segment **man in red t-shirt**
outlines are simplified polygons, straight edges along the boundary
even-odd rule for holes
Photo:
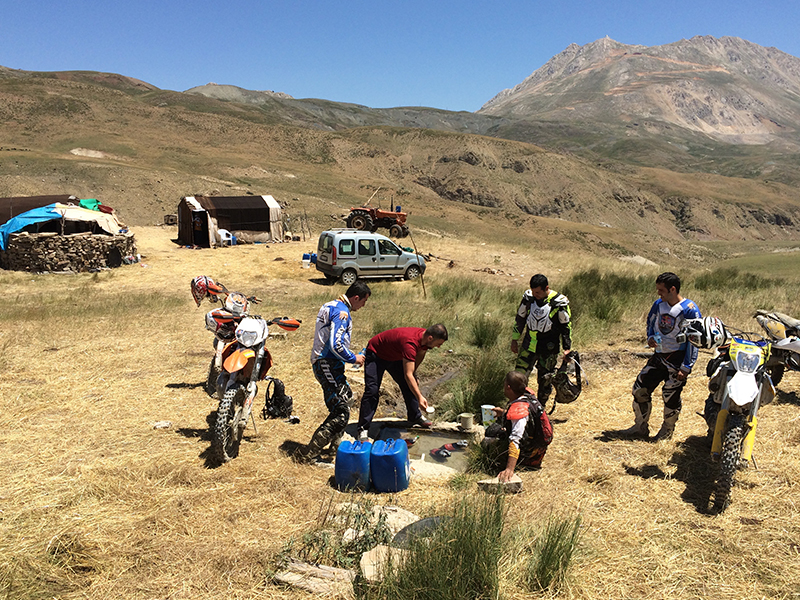
[[[365,439],[378,405],[380,387],[384,373],[388,372],[400,388],[406,405],[408,422],[415,426],[430,427],[431,423],[422,413],[420,409],[427,409],[428,405],[427,400],[420,391],[416,371],[429,349],[439,347],[449,338],[444,324],[437,324],[426,329],[414,327],[406,327],[387,330],[373,337],[366,347],[364,370],[365,390],[362,396],[358,424],[359,439]]]

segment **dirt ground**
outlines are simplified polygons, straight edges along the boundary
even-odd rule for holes
[[[303,244],[211,250],[176,249],[166,227],[136,230],[143,262],[106,273],[79,275],[0,274],[6,300],[0,325],[0,590],[9,598],[153,599],[307,598],[307,593],[277,588],[270,581],[271,559],[287,542],[314,527],[322,505],[335,495],[330,470],[297,465],[280,448],[306,442],[327,413],[308,363],[316,309],[342,287],[327,287],[300,265]],[[536,524],[553,512],[583,516],[581,551],[570,584],[558,597],[597,600],[604,598],[744,599],[800,598],[800,375],[786,374],[777,400],[760,411],[755,453],[758,467],[739,473],[731,507],[720,516],[707,511],[716,470],[708,455],[702,411],[706,390],[703,353],[684,393],[684,408],[673,440],[656,443],[622,441],[608,434],[632,424],[630,387],[644,361],[638,341],[584,349],[587,385],[577,403],[560,405],[552,417],[555,435],[540,472],[521,472],[525,492],[508,500],[511,518]],[[249,427],[238,458],[217,469],[209,459],[209,423],[217,404],[201,390],[211,352],[211,335],[203,329],[203,309],[196,308],[189,294],[189,280],[199,273],[213,273],[263,297],[262,314],[302,317],[301,330],[269,341],[276,364],[271,373],[285,381],[301,423],[257,420],[258,434]],[[425,517],[437,514],[460,494],[480,494],[473,483],[465,490],[452,488],[447,479],[414,479],[408,489],[395,495],[368,495],[375,504],[395,504]],[[518,254],[506,270],[520,274],[531,271]],[[427,275],[430,280],[451,268],[434,260]],[[492,264],[493,248],[474,250],[476,259]],[[652,425],[660,425],[661,400],[656,396]],[[398,283],[396,288],[418,295],[419,284]],[[463,266],[462,275],[498,279]],[[371,333],[357,327],[355,345],[365,341]],[[435,406],[445,389],[441,385],[429,395]],[[441,375],[423,370],[423,384]],[[521,276],[506,277],[517,286],[525,286]],[[434,238],[424,242],[444,255]],[[366,322],[370,305],[359,315]],[[508,597],[525,597],[510,589]],[[155,429],[164,420],[172,426]]]

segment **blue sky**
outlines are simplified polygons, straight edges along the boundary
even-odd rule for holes
[[[735,36],[800,57],[800,3],[793,1],[636,1],[516,0],[489,2],[439,0],[386,2],[303,0],[286,1],[258,0],[159,0],[116,2],[89,0],[0,0],[0,66],[37,71],[85,70],[114,72],[140,79],[162,88],[180,91],[210,82],[234,85],[249,89],[282,91],[298,98],[312,97],[377,107],[418,106],[474,111],[500,91],[515,85],[572,43],[583,45],[606,36],[626,44],[659,45],[698,35]]]

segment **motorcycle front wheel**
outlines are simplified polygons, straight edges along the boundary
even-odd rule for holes
[[[212,451],[217,460],[221,463],[227,463],[238,455],[239,447],[246,423],[242,422],[246,392],[245,386],[236,385],[225,392],[217,410],[217,414],[213,432],[212,445]]]
[[[220,370],[216,363],[216,357],[213,357],[210,364],[206,384],[206,392],[212,398],[216,396],[217,392],[217,380],[220,374]]]
[[[719,512],[724,511],[730,503],[730,499],[734,476],[739,466],[745,427],[745,415],[729,415],[724,435],[720,460],[720,471],[717,483],[714,501],[714,509]]]

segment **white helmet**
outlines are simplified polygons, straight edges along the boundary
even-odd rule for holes
[[[699,348],[711,349],[715,349],[724,344],[728,336],[723,323],[719,318],[713,317],[704,317],[706,318],[691,319],[684,322],[682,328],[688,342]]]
[[[237,317],[243,316],[247,313],[249,306],[248,298],[243,293],[237,292],[231,292],[227,297],[224,304],[226,310],[227,310],[232,314]]]

